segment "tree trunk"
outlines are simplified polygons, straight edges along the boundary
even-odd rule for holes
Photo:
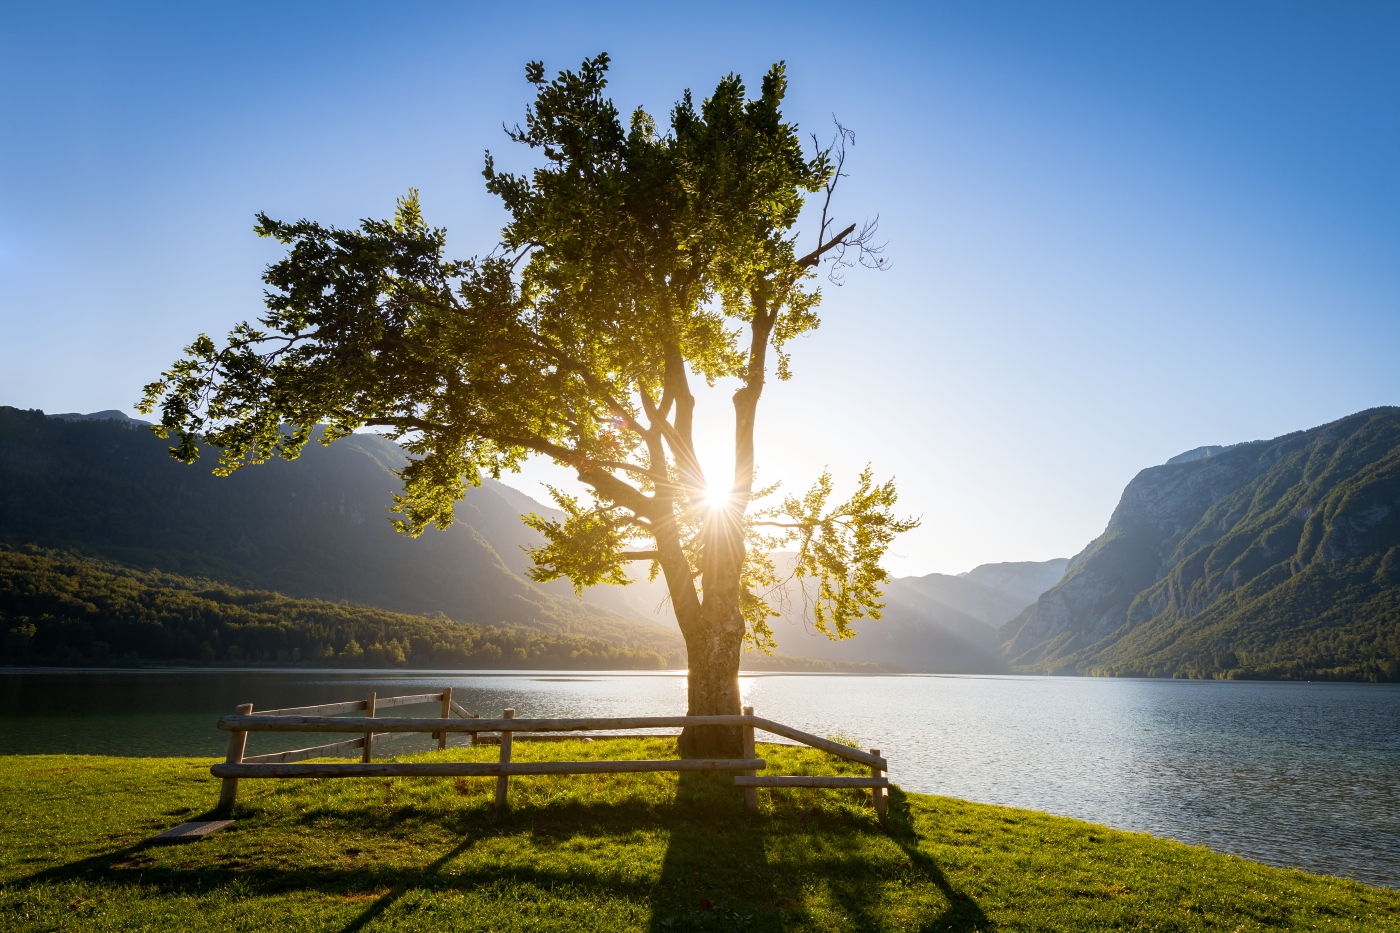
[[[688,655],[688,715],[740,715],[742,711],[738,674],[743,645],[744,626],[736,591],[731,598],[709,593],[693,624],[683,629]],[[741,727],[685,727],[678,742],[682,758],[743,758]]]

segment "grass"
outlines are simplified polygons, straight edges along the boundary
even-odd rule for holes
[[[0,930],[544,931],[687,930],[939,931],[1120,930],[1400,930],[1400,892],[1265,866],[1182,844],[1030,812],[892,790],[889,818],[879,821],[865,795],[855,791],[761,790],[759,814],[745,812],[740,792],[719,775],[525,777],[512,779],[512,810],[499,818],[492,809],[494,778],[243,781],[234,828],[191,845],[153,846],[148,837],[172,825],[205,815],[218,793],[206,760],[30,756],[0,758]],[[603,743],[516,744],[516,759],[672,757],[670,740],[624,740]],[[831,756],[805,749],[761,746],[772,773],[859,773]],[[495,748],[459,749],[420,757],[492,760]]]

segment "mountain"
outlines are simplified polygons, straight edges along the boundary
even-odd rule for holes
[[[800,590],[790,584],[786,595],[787,611],[772,624],[781,649],[821,660],[840,658],[898,666],[910,672],[945,673],[996,673],[1007,669],[999,655],[997,627],[1018,612],[1061,578],[1068,559],[1060,560],[982,565],[964,574],[953,576],[940,574],[892,579],[886,589],[881,620],[864,619],[856,622],[857,636],[835,643],[811,628],[811,614],[803,603]]]
[[[895,581],[897,585],[910,588],[925,596],[994,628],[998,628],[1017,615],[1063,578],[1069,559],[1060,558],[1041,562],[1012,562],[981,565],[963,574],[949,575],[935,573],[920,577],[901,578]]]
[[[168,458],[166,446],[137,421],[48,418],[41,413],[0,407],[0,541],[74,550],[137,567],[218,580],[237,587],[275,591],[289,596],[373,606],[400,613],[442,616],[470,624],[587,628],[605,636],[624,638],[637,623],[567,594],[548,593],[515,573],[532,533],[519,521],[518,493],[492,481],[468,492],[452,528],[411,539],[394,532],[386,511],[398,481],[391,471],[405,462],[401,448],[377,434],[359,434],[326,447],[312,443],[296,461],[277,460],[224,478],[211,475],[208,459],[193,468]]]
[[[1194,450],[1141,472],[1129,483],[1104,532],[1071,561],[1062,580],[1000,629],[1003,658],[1021,671],[1139,676],[1383,680],[1400,680],[1400,409],[1388,407],[1361,412],[1327,425],[1270,440]]]
[[[324,447],[312,442],[295,461],[277,460],[224,477],[212,476],[208,459],[193,467],[174,461],[146,424],[116,411],[52,416],[0,406],[0,545],[63,551],[70,563],[92,557],[136,570],[234,588],[447,620],[515,633],[533,629],[537,640],[599,639],[615,647],[659,654],[672,667],[684,666],[685,648],[657,586],[594,587],[578,598],[566,581],[538,585],[522,576],[530,561],[525,549],[542,542],[520,519],[521,512],[559,515],[517,490],[488,479],[464,495],[451,528],[407,539],[392,528],[387,510],[400,483],[392,472],[406,462],[402,448],[378,434],[357,434]],[[849,660],[747,655],[744,666],[749,669],[876,670]],[[81,578],[93,581],[113,572],[109,566]]]
[[[300,600],[265,591],[248,591],[215,582],[156,571],[144,571],[90,557],[29,547],[19,551],[0,545],[0,658],[8,663],[82,665],[173,663],[292,664],[363,667],[567,669],[655,669],[667,667],[674,641],[658,629],[650,631],[650,644],[622,644],[584,632],[543,631],[535,627],[489,627],[314,600]]]

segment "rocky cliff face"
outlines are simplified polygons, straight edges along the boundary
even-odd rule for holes
[[[1002,628],[1003,654],[1015,668],[1053,672],[1179,674],[1205,671],[1264,675],[1281,664],[1356,665],[1386,655],[1398,635],[1380,607],[1396,595],[1382,571],[1387,555],[1400,552],[1400,409],[1381,407],[1312,430],[1226,448],[1202,448],[1141,472],[1127,487],[1104,533],[1072,560],[1062,581]],[[1335,620],[1330,636],[1317,623],[1343,599],[1358,610]],[[1286,646],[1300,648],[1303,628],[1314,646],[1290,660]],[[1256,663],[1239,660],[1245,631]],[[1349,644],[1359,625],[1372,645]],[[1335,593],[1327,607],[1319,604],[1321,590]]]

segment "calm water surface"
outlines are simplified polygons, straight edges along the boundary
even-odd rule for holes
[[[743,693],[758,713],[818,734],[844,733],[867,747],[880,747],[891,762],[890,776],[906,789],[1034,809],[1161,835],[1268,862],[1400,888],[1400,687],[1391,685],[1299,684],[1023,677],[745,675]],[[603,715],[672,715],[684,710],[684,674],[640,674],[324,672],[10,672],[0,673],[0,755],[52,752],[134,755],[222,755],[226,739],[213,722],[242,701],[263,709],[358,698],[371,689],[384,696],[418,693],[450,685],[461,704],[486,716],[512,705],[521,717]],[[297,737],[250,734],[249,754],[299,746]],[[401,713],[431,715],[427,707]]]

